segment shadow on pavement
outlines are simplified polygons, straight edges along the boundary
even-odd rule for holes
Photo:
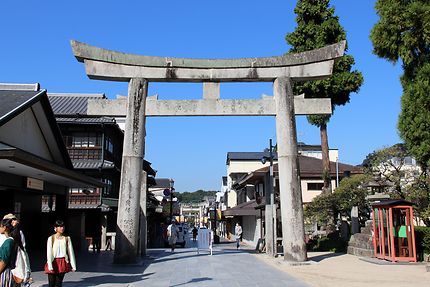
[[[194,283],[198,283],[200,282],[213,280],[212,278],[204,277],[200,278],[195,278],[186,282],[179,284],[174,285],[170,285],[170,287],[173,287],[186,285]]]
[[[318,262],[320,262],[326,259],[341,256],[346,254],[344,253],[328,253],[324,254],[312,255],[312,253],[308,253],[308,260]]]

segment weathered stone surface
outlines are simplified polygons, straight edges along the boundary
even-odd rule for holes
[[[90,60],[136,66],[157,67],[164,67],[203,68],[219,69],[232,68],[244,68],[277,67],[299,65],[333,59],[343,56],[346,43],[345,41],[318,49],[301,53],[292,54],[288,54],[281,56],[254,58],[222,59],[198,59],[186,58],[164,57],[159,57],[130,54],[104,49],[73,40],[71,40],[71,44],[73,52],[78,61]]]
[[[274,95],[276,102],[276,125],[279,181],[281,212],[282,227],[284,254],[284,261],[303,262],[307,260],[306,245],[304,239],[304,223],[302,197],[301,187],[299,177],[298,154],[297,146],[296,129],[292,87],[290,78],[277,78],[274,83]]]
[[[146,104],[146,109],[145,114],[150,117],[153,116],[276,116],[276,111],[275,101],[273,97],[265,97],[260,100],[188,100],[158,100],[155,98],[148,97]],[[127,108],[127,97],[115,100],[88,100],[88,115],[116,116],[121,117],[125,116]],[[331,99],[307,99],[300,97],[294,97],[295,115],[320,114],[331,114]]]
[[[148,83],[145,79],[131,79],[129,86],[129,92],[128,99],[130,108],[127,110],[127,114],[125,128],[121,175],[119,200],[118,207],[117,230],[114,260],[117,263],[132,263],[136,262],[139,248],[139,227],[140,205],[141,178],[144,150],[145,128],[145,107]]]
[[[235,82],[239,81],[248,82],[269,82],[278,77],[289,77],[297,81],[317,79],[323,79],[331,75],[333,66],[334,60],[304,64],[300,66],[270,67],[272,68],[235,68],[213,69],[183,68],[157,67],[137,66],[89,60],[85,60],[85,67],[87,75],[91,79],[128,82],[130,78],[144,78],[152,82],[199,82],[203,81],[226,82]]]

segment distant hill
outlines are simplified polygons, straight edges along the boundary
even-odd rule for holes
[[[190,192],[175,193],[175,195],[178,199],[179,202],[184,203],[199,203],[202,201],[203,201],[204,196],[215,196],[218,191],[212,191],[196,190],[198,191]]]

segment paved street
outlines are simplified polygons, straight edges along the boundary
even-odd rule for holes
[[[99,254],[88,253],[77,257],[78,272],[66,274],[63,286],[149,286],[153,287],[162,286],[260,286],[289,286],[293,287],[308,286],[280,270],[270,265],[250,254],[250,250],[236,250],[234,243],[223,243],[216,246],[211,257],[208,252],[202,251],[198,256],[195,242],[189,242],[186,248],[179,248],[172,254],[169,249],[152,249],[148,251],[149,258],[142,263],[132,266],[111,265],[113,253],[109,252],[103,252]],[[38,262],[32,261],[34,283],[31,287],[47,286],[47,277],[42,271],[42,260]]]

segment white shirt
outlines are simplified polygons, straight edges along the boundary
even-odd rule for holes
[[[58,248],[55,250],[53,250],[57,252],[54,254],[54,258],[59,258],[66,257],[67,252],[66,251],[65,247],[67,248],[65,243],[63,244],[58,244]],[[63,239],[55,239],[56,241],[58,240],[59,242],[57,243],[59,243],[65,240],[65,237],[61,238]]]
[[[6,236],[4,234],[0,234],[0,246],[3,244],[6,239]]]

